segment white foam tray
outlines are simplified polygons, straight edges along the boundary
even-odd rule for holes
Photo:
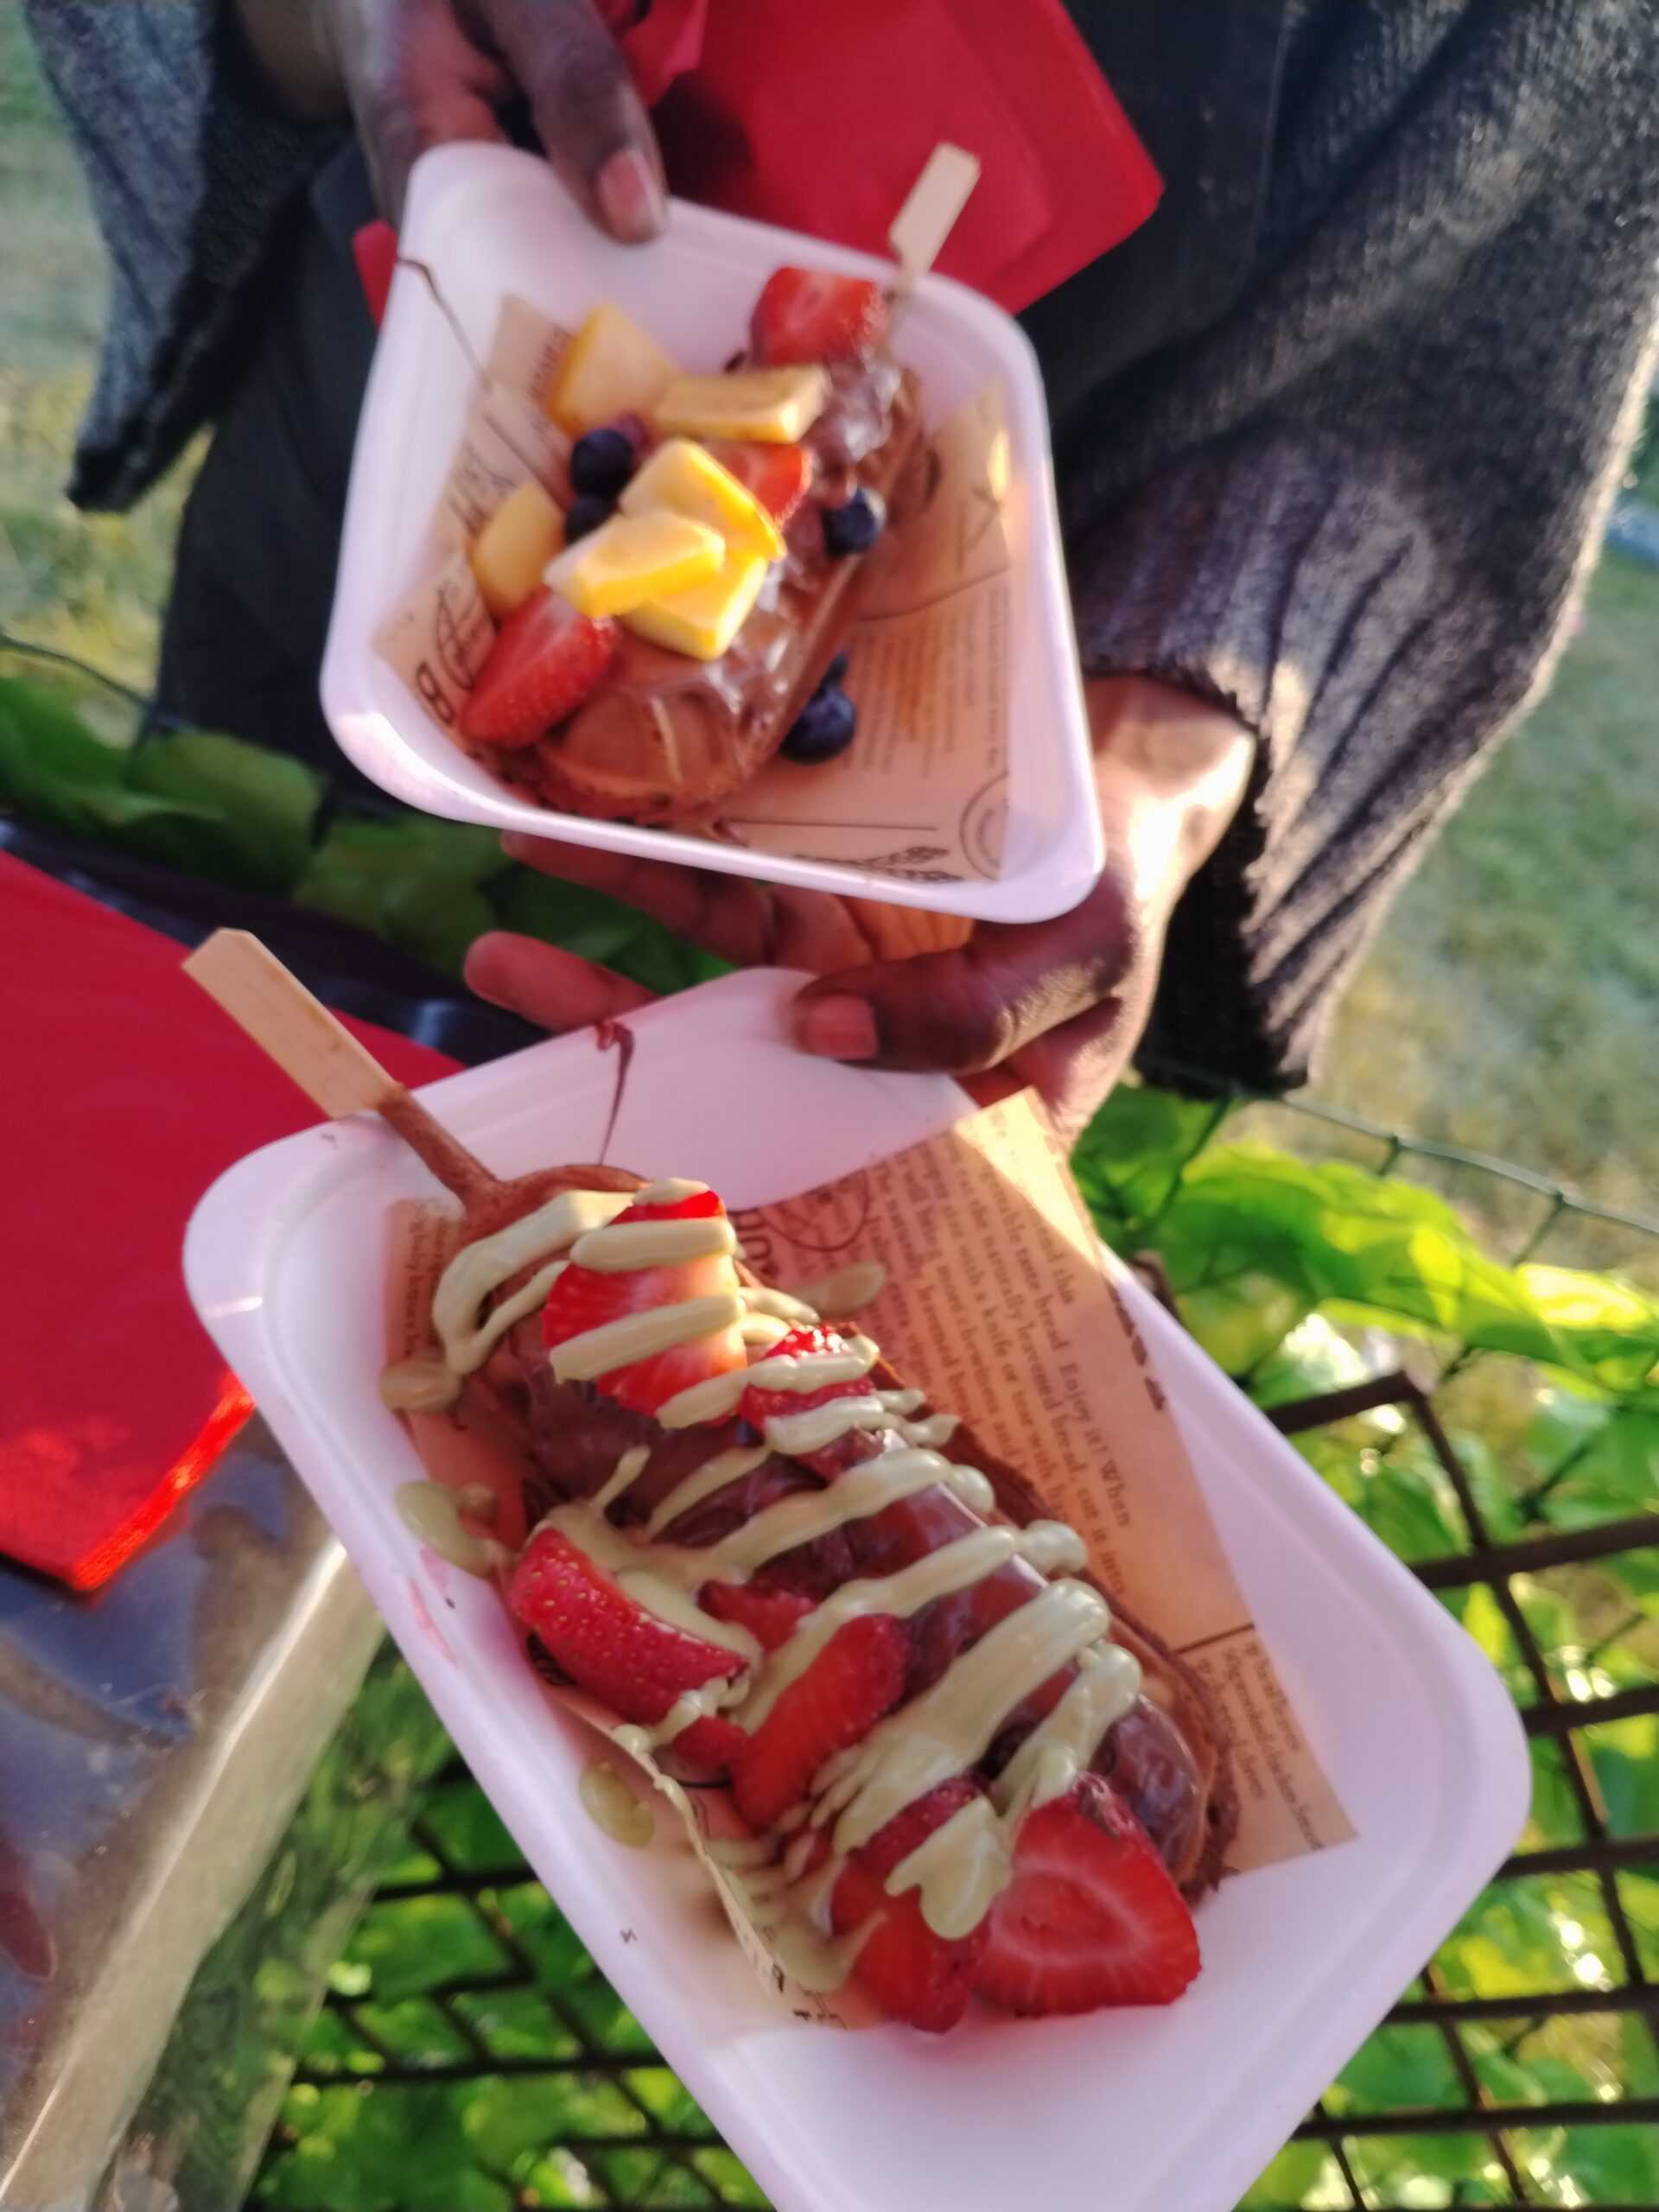
[[[1007,401],[1011,465],[1007,518],[1014,558],[1009,808],[1001,873],[993,880],[916,885],[851,866],[785,859],[667,831],[549,812],[512,794],[445,736],[374,648],[372,639],[432,565],[431,524],[475,388],[466,359],[420,275],[400,267],[393,283],[359,429],[321,689],[325,711],[340,746],[365,774],[397,798],[430,813],[626,853],[1002,921],[1043,919],[1074,907],[1098,877],[1103,856],[1052,482],[1045,400],[1034,354],[1016,322],[979,295],[943,277],[923,280],[899,328],[895,348],[922,379],[928,423],[938,423],[995,378]],[[601,299],[621,304],[690,366],[718,367],[741,337],[762,283],[779,264],[803,260],[890,280],[892,264],[780,230],[675,201],[665,237],[645,250],[619,247],[590,227],[541,160],[500,148],[457,144],[427,153],[414,169],[399,250],[429,267],[480,359],[487,351],[503,295],[516,291],[569,327]]]
[[[1232,1879],[1198,1911],[1205,1971],[1173,2007],[1025,2023],[981,2008],[942,2039],[890,2025],[853,2033],[786,2022],[770,2012],[666,1817],[648,1852],[620,1847],[591,1822],[575,1793],[597,1739],[551,1706],[518,1649],[495,1590],[430,1563],[394,1508],[397,1488],[423,1471],[403,1429],[378,1400],[387,1206],[430,1188],[424,1171],[378,1122],[359,1121],[309,1130],[248,1157],[213,1185],[189,1228],[185,1270],[198,1311],[316,1496],[473,1771],[598,1962],[781,2212],[1226,2212],[1446,1933],[1511,1845],[1525,1816],[1529,1776],[1517,1719],[1496,1676],[1462,1631],[1152,1300],[1129,1288],[1231,1559],[1315,1749],[1359,1834],[1351,1844]],[[778,1015],[799,979],[758,971],[728,978],[629,1017],[639,1043],[610,1156],[642,1172],[705,1178],[735,1206],[772,1203],[902,1148],[972,1109],[947,1079],[871,1073],[805,1058],[782,1041]],[[616,1062],[587,1031],[444,1080],[423,1093],[432,1109],[502,1173],[594,1155],[609,1112]]]

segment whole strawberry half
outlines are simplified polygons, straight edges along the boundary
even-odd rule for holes
[[[461,734],[471,741],[511,748],[530,746],[575,710],[599,687],[615,657],[621,632],[612,619],[593,620],[583,615],[545,583],[534,591],[503,624],[475,686],[462,705],[460,719]]]
[[[940,1826],[984,1792],[971,1778],[961,1777],[938,1786],[909,1805],[850,1858],[836,1886],[831,1903],[832,1918],[838,1933],[870,1927],[858,1951],[855,1974],[890,2016],[931,2031],[944,2031],[960,2020],[972,1993],[988,1932],[984,1921],[962,1938],[938,1936],[923,1916],[918,1890],[912,1888],[890,1897],[886,1889],[887,1877]]]
[[[543,1312],[543,1339],[551,1351],[571,1338],[632,1315],[701,1297],[736,1294],[739,1283],[731,1254],[721,1253],[670,1266],[639,1268],[611,1274],[571,1263],[556,1279]],[[596,1388],[634,1412],[653,1414],[677,1392],[747,1363],[740,1325],[734,1323],[598,1376]],[[615,1217],[614,1227],[637,1222],[724,1217],[724,1206],[713,1192],[702,1192],[667,1205],[631,1205]]]
[[[615,1580],[556,1528],[543,1526],[532,1535],[509,1578],[506,1599],[516,1618],[536,1637],[569,1678],[626,1721],[649,1723],[662,1719],[679,1697],[717,1677],[730,1678],[745,1664],[738,1655],[667,1623],[636,1603]]]
[[[1200,1968],[1198,1942],[1190,1912],[1145,1832],[1108,1783],[1086,1773],[1063,1796],[1027,1813],[1014,1837],[1013,1881],[992,1906],[975,1985],[982,1995],[1013,2012],[1032,2015],[1084,2012],[1105,2006],[1167,2003],[1185,1991]]]
[[[781,365],[820,363],[855,357],[869,350],[885,336],[887,322],[887,300],[880,286],[869,280],[785,265],[770,276],[752,313],[751,336],[755,356],[761,363]]]

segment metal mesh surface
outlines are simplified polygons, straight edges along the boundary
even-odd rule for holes
[[[1336,1391],[1273,1408],[1268,1417],[1301,1445],[1346,1448],[1357,1424],[1382,1425],[1384,1451],[1425,1446],[1451,1486],[1465,1541],[1437,1554],[1408,1557],[1414,1573],[1456,1611],[1480,1592],[1487,1633],[1532,1740],[1537,1789],[1533,1827],[1452,1944],[1404,1993],[1371,2046],[1407,2068],[1352,2069],[1307,2118],[1248,2202],[1367,2209],[1465,2203],[1651,2204],[1659,2190],[1621,2191],[1620,2173],[1643,2166],[1592,2154],[1659,2121],[1659,1822],[1647,1816],[1655,1791],[1610,1806],[1599,1748],[1617,1738],[1638,1761],[1659,1750],[1659,1516],[1608,1510],[1582,1478],[1591,1445],[1580,1442],[1495,1488],[1492,1467],[1453,1445],[1477,1401],[1489,1408],[1521,1363],[1450,1344]],[[407,1860],[380,1894],[336,1975],[255,2193],[270,2205],[463,2211],[551,2203],[634,2207],[765,2202],[575,1941],[458,1764],[430,1798]],[[1543,1179],[1300,1103],[1245,1108],[1227,1133],[1252,1132],[1432,1185],[1474,1217],[1494,1253],[1659,1277],[1659,1224],[1580,1203]],[[330,2101],[350,2100],[359,2119],[337,2136],[364,2152],[362,2119],[377,2113],[387,2142],[426,2141],[431,2158],[417,2185],[385,2169],[359,2197],[307,2191],[306,2164]],[[1547,1971],[1529,1973],[1525,1946],[1491,1964],[1478,1932],[1531,1914],[1583,1939],[1557,1943]],[[1546,1618],[1567,1592],[1580,1624],[1567,1644]]]

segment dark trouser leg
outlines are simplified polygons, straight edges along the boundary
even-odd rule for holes
[[[156,703],[168,714],[297,755],[327,771],[344,789],[367,788],[337,749],[320,709],[318,677],[328,621],[351,452],[375,336],[352,260],[351,236],[373,213],[355,145],[345,148],[319,173],[296,232],[270,268],[243,371],[223,408],[204,466],[187,505],[162,643]]]

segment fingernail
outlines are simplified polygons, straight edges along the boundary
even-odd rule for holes
[[[645,155],[637,148],[626,148],[608,157],[594,177],[594,193],[607,226],[624,242],[643,242],[657,236],[664,226],[667,211],[664,192],[655,171]]]
[[[494,963],[493,938],[492,934],[476,938],[466,951],[463,967],[463,979],[467,986],[479,996],[493,1001],[492,969]]]
[[[880,1043],[874,1018],[868,1001],[858,997],[833,995],[798,1001],[793,1009],[794,1039],[801,1050],[817,1056],[847,1061],[862,1061],[874,1057]]]

